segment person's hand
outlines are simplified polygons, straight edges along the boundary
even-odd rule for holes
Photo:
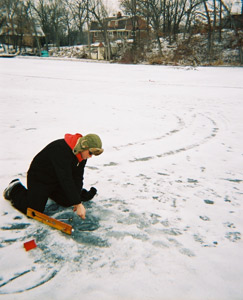
[[[86,210],[82,203],[79,204],[75,205],[74,206],[73,211],[75,211],[79,217],[80,216],[83,220],[85,219],[86,211]]]

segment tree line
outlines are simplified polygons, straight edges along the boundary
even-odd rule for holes
[[[159,53],[162,54],[161,43],[160,37],[167,37],[170,42],[177,40],[178,33],[183,33],[184,37],[190,38],[193,34],[200,33],[206,33],[208,36],[208,50],[210,51],[215,40],[221,42],[223,28],[231,28],[235,31],[235,35],[238,36],[239,25],[231,13],[232,1],[226,2],[228,0],[147,0],[121,0],[120,2],[121,6],[126,13],[134,16],[139,15],[143,17],[147,22],[149,31],[149,26],[152,28],[154,36],[158,44]],[[243,0],[241,0],[241,16],[243,13]]]
[[[99,23],[104,33],[106,44],[111,42],[107,36],[107,24],[103,20],[109,16],[109,11],[101,0],[0,0],[0,29],[7,25],[11,29],[17,33],[15,44],[21,47],[21,40],[25,33],[37,31],[39,25],[44,33],[44,41],[45,45],[53,44],[58,47],[66,45],[85,44],[91,44],[89,30],[91,21],[95,21]],[[202,32],[207,34],[208,46],[209,54],[215,41],[221,41],[221,31],[227,26],[231,26],[239,40],[239,44],[243,44],[238,33],[238,25],[232,15],[231,10],[231,2],[226,2],[227,0],[120,0],[120,7],[124,14],[134,17],[133,32],[133,48],[135,52],[140,45],[136,32],[136,20],[135,16],[140,16],[146,20],[147,24],[147,44],[153,39],[157,41],[159,52],[162,56],[161,37],[167,37],[171,43],[176,40],[178,33],[182,33],[188,40],[195,33]],[[243,0],[241,0],[241,13],[243,13]]]
[[[87,33],[92,19],[102,19],[108,16],[108,12],[101,0],[0,0],[0,32],[3,27],[9,27],[9,32],[12,32],[11,35],[17,35],[19,45],[21,45],[21,36],[36,31],[39,25],[41,28],[45,37],[45,45],[52,44],[58,47],[60,46],[67,45],[82,44],[87,43],[88,38]]]

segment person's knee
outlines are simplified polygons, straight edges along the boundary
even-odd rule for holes
[[[29,188],[27,192],[27,199],[28,197],[27,203],[28,207],[29,207],[36,210],[40,212],[44,212],[45,208],[48,198],[48,190],[44,185],[36,184],[37,185],[33,185],[29,186]]]

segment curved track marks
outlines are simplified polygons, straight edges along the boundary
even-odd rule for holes
[[[177,121],[174,125],[174,127],[167,132],[151,139],[144,140],[139,142],[131,143],[118,147],[119,151],[120,150],[126,147],[137,146],[145,147],[149,149],[150,152],[152,148],[154,154],[152,155],[141,157],[136,157],[128,161],[132,162],[147,161],[147,160],[166,157],[171,155],[175,155],[179,153],[188,151],[195,148],[199,147],[206,143],[215,138],[219,130],[218,126],[215,120],[209,116],[201,113],[199,114],[194,114],[188,117],[183,118],[183,116],[177,115],[175,116]],[[160,152],[160,149],[167,149],[164,152]],[[156,149],[156,154],[154,150],[154,149]]]

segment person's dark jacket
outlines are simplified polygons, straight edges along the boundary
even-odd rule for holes
[[[87,160],[82,160],[80,163],[78,159],[73,153],[72,150],[65,141],[64,139],[60,139],[53,142],[48,145],[41,151],[35,156],[32,162],[28,171],[28,176],[29,176],[36,181],[40,182],[47,186],[49,190],[56,188],[61,187],[65,194],[67,200],[67,206],[70,206],[81,203],[80,194],[81,190],[83,186],[83,180],[84,168]]]

